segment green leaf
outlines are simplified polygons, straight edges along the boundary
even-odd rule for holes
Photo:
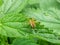
[[[60,6],[60,4],[55,0],[42,0],[38,1],[40,2],[40,7],[42,10],[46,10],[52,7],[59,8]]]
[[[59,11],[60,12],[60,10],[57,9],[57,8],[50,8],[48,10],[45,11],[43,10],[38,9],[36,10],[36,9],[31,9],[29,8],[27,10],[25,10],[24,14],[26,14],[28,16],[37,20],[37,21],[39,21],[41,25],[44,25],[45,28],[48,28],[51,31],[52,30],[52,34],[46,33],[46,35],[45,35],[45,33],[41,33],[41,34],[40,33],[36,35],[39,35],[38,37],[40,37],[41,38],[42,37],[43,40],[46,40],[52,43],[57,43],[57,44],[60,43],[60,40],[58,39],[59,37],[58,35],[60,35],[60,16],[59,15],[60,15]],[[51,39],[49,35],[51,35]],[[54,35],[57,34],[57,36]],[[43,36],[40,35],[42,34]],[[47,38],[45,36],[47,36]],[[29,10],[29,11],[28,10]],[[28,11],[28,12],[27,12]],[[47,29],[46,29],[47,30]],[[56,38],[55,38],[56,37]],[[58,37],[58,38],[57,37]]]
[[[39,45],[35,43],[36,42],[29,39],[27,39],[21,38],[23,39],[18,39],[14,40],[13,44],[11,45]]]
[[[59,17],[60,13],[59,14],[60,10],[54,8],[50,8],[50,9],[46,11],[42,10],[42,11],[39,9],[36,10],[32,9],[27,9],[25,12],[25,14],[29,16],[30,17],[34,18],[39,21],[42,23],[40,24],[46,25],[44,26],[50,29],[54,30],[54,32],[59,31],[57,32],[60,36],[59,30],[60,28],[60,15]],[[29,10],[28,12],[26,11]],[[27,12],[27,13],[26,14],[26,12]]]
[[[4,2],[1,8],[1,10],[5,13],[15,12],[16,13],[20,12],[25,6],[27,2],[27,0],[3,0]]]
[[[32,20],[30,18],[23,14],[13,13],[9,13],[11,14],[7,14],[0,18],[0,34],[5,36],[12,37],[21,37],[31,34],[34,34],[36,32],[33,33],[33,30],[37,29],[37,30],[42,28],[44,26],[41,27],[39,26],[34,29],[32,29],[31,25],[28,23],[30,23],[29,20]],[[39,25],[38,23],[37,25]],[[22,20],[22,18],[23,18],[23,19]]]
[[[56,1],[60,3],[60,0],[58,0]]]
[[[3,0],[0,0],[0,7],[3,3]]]
[[[39,2],[39,0],[30,0],[27,2],[31,5],[34,4],[38,4]]]
[[[38,38],[43,40],[46,41],[56,44],[60,44],[60,38],[59,40],[60,36],[54,34],[44,33],[38,33],[37,36]]]
[[[27,33],[28,29],[27,31],[28,27],[27,24],[28,26],[28,24],[26,20],[27,20],[27,17],[22,15],[23,14],[6,14],[5,16],[0,19],[0,34],[6,36],[11,37],[15,37],[24,36],[25,35],[24,30],[23,32],[24,28]],[[23,18],[23,19],[22,20],[22,18]],[[22,30],[22,29],[23,29],[23,30]]]

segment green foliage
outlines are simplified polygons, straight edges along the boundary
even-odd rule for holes
[[[0,0],[0,45],[60,45],[60,1],[58,0]]]
[[[28,39],[20,38],[22,39],[18,39],[14,40],[14,41],[12,45],[39,45],[35,43],[35,41]]]
[[[0,0],[0,7],[2,5],[3,1],[4,0]]]

